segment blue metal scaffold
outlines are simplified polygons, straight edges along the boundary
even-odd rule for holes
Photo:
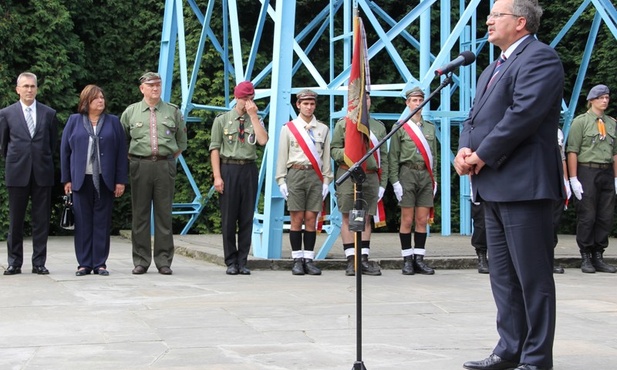
[[[259,212],[256,203],[252,243],[254,256],[266,258],[281,258],[283,232],[286,221],[284,201],[274,180],[280,131],[283,124],[296,116],[291,96],[301,89],[309,88],[320,94],[320,106],[327,100],[330,114],[328,118],[330,127],[347,112],[346,97],[351,60],[353,8],[358,7],[368,32],[375,32],[374,42],[369,43],[369,61],[378,56],[387,56],[399,74],[395,80],[371,85],[371,96],[399,100],[403,108],[402,98],[407,89],[417,86],[428,92],[435,77],[434,70],[465,50],[486,54],[491,61],[494,56],[493,48],[488,42],[482,25],[493,2],[437,0],[422,0],[416,6],[408,5],[405,14],[388,15],[375,0],[332,0],[309,17],[303,16],[307,23],[298,23],[295,0],[277,1],[275,5],[268,0],[254,0],[261,5],[259,13],[252,16],[255,21],[253,43],[243,44],[240,37],[239,10],[237,0],[166,0],[159,66],[164,81],[163,98],[170,100],[173,76],[179,76],[183,113],[189,123],[199,121],[190,114],[195,110],[225,111],[232,108],[236,102],[229,97],[230,81],[252,80],[257,89],[255,100],[268,102],[261,112],[268,124],[269,138],[259,175],[259,194],[263,193],[263,212]],[[425,117],[437,125],[440,144],[440,167],[441,235],[450,235],[452,219],[451,165],[454,155],[451,150],[451,127],[458,127],[468,114],[475,93],[477,70],[475,63],[455,73],[453,85],[442,90],[439,103],[433,102],[422,111]],[[592,11],[594,16],[577,77],[569,96],[563,103],[564,131],[566,136],[577,107],[577,103],[598,32],[604,24],[617,40],[617,12],[610,0],[584,0],[551,43],[555,48],[585,11]],[[209,106],[192,101],[204,50],[207,43],[218,52],[224,62],[225,100],[222,106]],[[196,220],[213,191],[203,197],[182,156],[179,160],[196,196],[191,203],[174,203],[174,213],[190,216],[181,234],[186,234]],[[340,233],[341,219],[335,200],[331,199],[329,221],[324,229],[328,234],[316,257],[324,259]],[[460,234],[471,234],[468,178],[461,178],[458,205],[461,220]],[[197,19],[201,26],[197,48],[189,51],[186,44],[185,12]],[[406,111],[398,112],[371,112],[374,118],[395,121],[406,115]],[[272,61],[264,68],[256,71],[256,58],[267,49]],[[313,61],[325,59],[331,61],[328,71],[320,71]],[[274,28],[274,40],[262,40],[264,29],[272,24]],[[435,30],[434,19],[439,19],[439,41],[431,39],[431,30]],[[222,34],[211,25],[212,20],[222,24]],[[301,69],[303,73],[302,86],[296,77]],[[334,64],[341,54],[343,68]],[[418,34],[411,34],[410,29],[418,30]],[[195,61],[189,71],[189,60]],[[325,39],[328,46],[320,48]],[[306,82],[307,72],[312,82]],[[455,107],[451,101],[459,101]]]

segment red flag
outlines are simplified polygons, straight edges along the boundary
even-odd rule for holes
[[[366,154],[368,145],[370,140],[369,117],[367,105],[366,88],[369,77],[368,74],[368,65],[366,41],[366,37],[361,18],[357,14],[354,18],[354,25],[352,63],[348,87],[348,111],[346,116],[344,158],[346,164],[350,167],[357,162]],[[363,165],[364,170],[366,170],[366,161]]]

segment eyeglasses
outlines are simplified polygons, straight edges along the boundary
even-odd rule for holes
[[[490,13],[487,17],[487,21],[494,19],[500,18],[507,15],[517,17],[521,17],[520,15],[512,14],[513,13],[509,13],[493,12],[495,13]]]
[[[21,85],[20,87],[27,90],[28,89],[35,89],[38,87],[35,85]]]

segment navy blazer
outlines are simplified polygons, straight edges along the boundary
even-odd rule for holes
[[[26,187],[30,181],[30,175],[34,175],[34,181],[40,186],[54,186],[54,167],[53,154],[56,148],[58,123],[55,110],[36,101],[36,132],[31,138],[20,101],[0,110],[0,147],[5,158],[5,176],[6,186]]]
[[[479,77],[476,96],[469,117],[465,120],[459,141],[459,148],[468,147],[486,163],[479,173],[471,176],[473,199],[481,199],[494,202],[502,202],[565,198],[561,155],[557,140],[564,81],[563,67],[555,50],[530,36],[519,45],[502,66],[500,71],[487,90],[487,85],[492,76],[496,62],[489,66]]]
[[[128,180],[128,161],[127,148],[124,130],[118,117],[114,115],[105,114],[101,130],[98,134],[100,155],[101,173],[105,185],[110,191],[114,191],[116,184],[126,184]],[[73,114],[69,118],[63,132],[60,151],[61,183],[71,182],[73,191],[79,191],[84,181],[88,154],[89,136],[84,126],[82,114]]]

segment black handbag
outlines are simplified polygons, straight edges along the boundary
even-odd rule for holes
[[[62,208],[62,213],[61,218],[60,225],[63,229],[70,230],[74,230],[74,217],[73,208],[72,193],[68,193],[62,197],[64,202]]]

